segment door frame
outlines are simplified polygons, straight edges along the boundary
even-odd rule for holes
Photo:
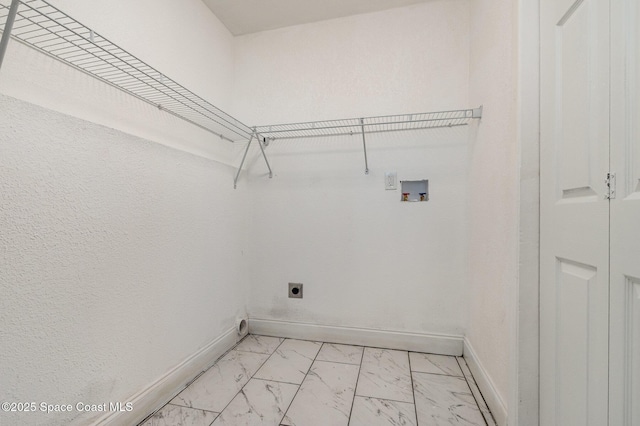
[[[539,426],[539,325],[540,253],[540,0],[517,0],[517,35],[518,91],[517,95],[518,111],[518,145],[520,168],[519,174],[518,263],[518,277],[511,297],[513,301],[511,316],[511,362],[508,423],[511,426]]]

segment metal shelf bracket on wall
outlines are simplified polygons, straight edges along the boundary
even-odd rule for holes
[[[366,140],[364,122],[364,118],[361,118],[360,120],[362,132],[363,146],[364,153],[365,167],[365,174],[369,174],[368,161],[367,157]]]
[[[248,153],[250,147],[253,140],[256,139],[260,148],[261,152],[266,164],[269,171],[269,178],[272,178],[273,176],[272,170],[268,161],[264,148],[267,144],[267,139],[256,133],[255,127],[250,138],[243,155],[242,160],[237,171],[236,175],[234,179],[234,189],[236,189],[238,180],[240,175]],[[262,137],[262,141],[260,140]]]
[[[20,2],[20,0],[12,0],[11,4],[7,13],[6,19],[3,31],[2,37],[0,40],[0,69],[2,64],[6,51],[10,38]]]

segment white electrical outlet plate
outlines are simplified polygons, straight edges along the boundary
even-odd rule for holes
[[[385,189],[388,190],[396,190],[397,188],[397,172],[385,172]]]

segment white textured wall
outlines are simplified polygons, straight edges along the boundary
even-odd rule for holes
[[[246,283],[244,227],[248,218],[243,214],[246,199],[242,190],[234,191],[230,182],[232,168],[132,136],[1,95],[0,138],[0,313],[2,358],[0,372],[0,401],[62,403],[125,401],[205,345],[233,327],[236,315],[245,312]],[[79,413],[65,415],[24,414],[20,417],[2,413],[2,424],[66,424]]]
[[[491,407],[494,412],[505,411],[509,390],[509,370],[512,339],[514,300],[512,299],[517,281],[518,249],[518,189],[519,185],[517,121],[517,71],[516,2],[509,0],[475,0],[471,2],[470,102],[484,104],[484,116],[471,143],[471,158],[469,177],[469,317],[467,337],[504,404],[501,410]]]
[[[376,135],[368,138],[370,174],[365,176],[360,140],[348,137],[315,141],[274,142],[268,152],[276,174],[272,180],[254,174],[250,183],[253,197],[251,243],[252,250],[250,314],[255,318],[424,333],[463,335],[466,315],[466,173],[467,129],[457,129]],[[384,171],[396,171],[400,180],[429,179],[431,201],[424,203],[400,203],[401,191],[384,191]],[[305,284],[303,300],[287,299],[287,282],[301,282]]]
[[[247,199],[245,189],[232,190],[234,168],[225,164],[235,153],[219,139],[18,43],[11,43],[0,76],[0,334],[0,401],[65,403],[123,401],[138,393],[188,357],[233,327],[236,315],[246,312],[246,249]],[[83,1],[51,0],[69,14],[218,105],[229,107],[232,71],[231,35],[199,0]],[[88,420],[75,413],[55,415],[27,414],[19,416],[3,413],[0,423],[64,425]]]
[[[247,308],[253,317],[394,330],[466,335],[504,402],[509,391],[510,299],[517,276],[517,172],[514,15],[512,0],[434,0],[419,5],[239,37],[235,41],[199,0],[86,1],[51,0],[55,4],[189,88],[251,124],[259,124],[464,108],[485,104],[484,120],[478,127],[377,135],[368,138],[371,175],[364,176],[361,141],[347,138],[275,142],[267,149],[276,175],[270,181],[254,150],[249,159],[251,170],[232,191],[233,168],[223,165],[237,162],[238,146],[222,145],[206,133],[17,43],[11,43],[0,77],[0,113],[0,260],[2,365],[0,399],[79,400],[126,399],[230,327],[236,314]],[[430,179],[431,202],[421,204],[399,203],[400,191],[383,191],[383,172],[396,170],[400,179]],[[305,282],[305,299],[296,302],[285,297],[288,281]]]
[[[89,0],[51,0],[52,4],[83,24],[215,105],[228,111],[231,107],[233,68],[231,34],[200,0],[115,0],[111,1]],[[120,130],[195,154],[235,165],[237,149],[233,144],[221,144],[216,136],[156,108],[17,42],[10,42],[0,75],[0,92],[44,107]]]
[[[238,114],[250,125],[269,124],[439,110],[459,109],[467,106],[469,65],[468,57],[469,29],[468,0],[433,0],[418,5],[247,35],[234,39],[235,77],[233,104]]]
[[[375,135],[367,138],[371,173],[366,177],[360,137],[274,141],[267,150],[275,175],[271,180],[265,177],[263,160],[254,158],[249,182],[253,199],[251,237],[252,252],[250,310],[251,317],[379,329],[462,335],[466,321],[466,218],[468,134],[466,128]],[[466,1],[434,1],[415,6],[239,37],[236,41],[236,106],[251,121],[266,123],[462,108],[468,107],[468,13]],[[384,191],[384,171],[397,171],[399,179],[430,179],[431,202],[421,204],[401,204],[399,191]],[[304,300],[287,299],[287,282],[304,282]]]

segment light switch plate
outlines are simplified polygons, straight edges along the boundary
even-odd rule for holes
[[[396,190],[397,188],[397,172],[385,172],[385,189],[388,190]]]

